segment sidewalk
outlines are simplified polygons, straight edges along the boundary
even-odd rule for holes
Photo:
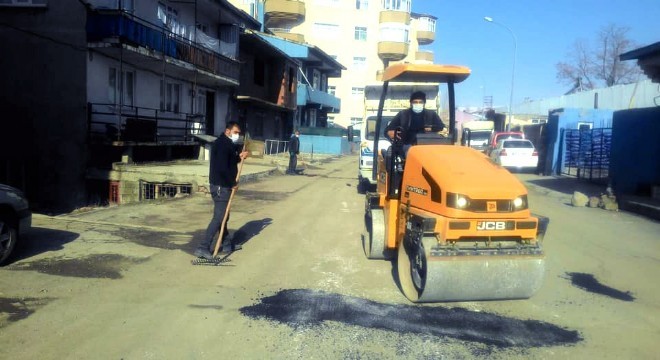
[[[529,187],[541,191],[551,191],[561,195],[565,195],[569,200],[575,190],[590,196],[599,196],[606,193],[606,186],[588,182],[588,181],[566,176],[542,176],[522,174],[519,178]],[[660,220],[660,200],[654,199],[650,197],[645,197],[629,195],[616,195],[620,210],[638,214],[656,220]]]

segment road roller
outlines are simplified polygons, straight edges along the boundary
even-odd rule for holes
[[[549,220],[541,216],[533,216],[530,210],[525,186],[507,170],[491,162],[488,157],[469,146],[456,146],[454,84],[466,79],[470,73],[469,68],[462,66],[430,64],[396,64],[386,68],[383,74],[383,90],[377,117],[373,177],[377,183],[376,191],[366,193],[365,230],[361,238],[366,258],[395,260],[401,292],[412,302],[472,301],[529,298],[541,287],[545,272],[542,242]],[[388,149],[378,149],[378,137],[383,137],[384,124],[380,121],[389,81],[406,81],[435,82],[447,85],[449,104],[449,136],[431,133],[417,135],[417,144],[405,147],[394,138]]]

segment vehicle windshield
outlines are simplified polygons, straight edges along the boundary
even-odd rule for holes
[[[505,148],[532,148],[534,147],[532,143],[530,141],[526,140],[517,141],[513,140],[515,141],[504,141],[503,146]]]
[[[369,140],[374,140],[375,133],[376,129],[376,121],[377,117],[375,116],[371,116],[367,118],[366,131],[366,139]],[[389,125],[390,121],[392,120],[393,116],[383,116],[382,118],[381,131],[384,130],[387,125]]]

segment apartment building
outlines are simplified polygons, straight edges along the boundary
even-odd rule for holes
[[[307,4],[302,1],[288,1],[229,0],[236,6],[260,21],[264,26],[263,31],[259,33],[260,37],[293,58],[299,61],[300,68],[297,87],[297,107],[292,124],[294,128],[303,127],[327,127],[329,119],[341,110],[341,102],[329,85],[329,79],[341,77],[342,70],[347,69],[321,48],[307,43],[303,34],[291,32],[291,28],[305,22]]]
[[[150,162],[181,158],[198,158],[200,144],[199,135],[221,135],[226,121],[252,119],[249,125],[264,138],[283,137],[285,128],[290,128],[296,106],[297,84],[298,62],[251,33],[262,28],[257,20],[224,0],[79,0],[24,0],[0,2],[0,43],[11,51],[0,58],[0,106],[12,117],[0,123],[0,182],[14,185],[24,190],[34,207],[67,211],[90,202],[102,203],[109,198],[119,199],[123,190],[108,175],[114,162]]]
[[[328,92],[342,99],[341,111],[336,114],[328,114],[328,122],[346,126],[360,122],[364,115],[364,92],[366,85],[377,83],[379,73],[384,67],[384,62],[412,61],[433,62],[435,57],[432,51],[424,49],[424,45],[430,45],[435,39],[436,16],[412,13],[412,0],[234,0],[253,16],[265,15],[265,26],[278,36],[299,42],[309,43],[323,50],[340,63],[346,65],[347,69],[343,71],[341,77],[328,79]],[[260,14],[259,9],[263,4],[264,14]]]

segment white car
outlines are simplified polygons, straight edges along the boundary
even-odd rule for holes
[[[526,170],[536,170],[538,163],[538,153],[531,141],[524,139],[506,139],[498,142],[497,145],[490,154],[490,158],[497,164],[509,169]]]

